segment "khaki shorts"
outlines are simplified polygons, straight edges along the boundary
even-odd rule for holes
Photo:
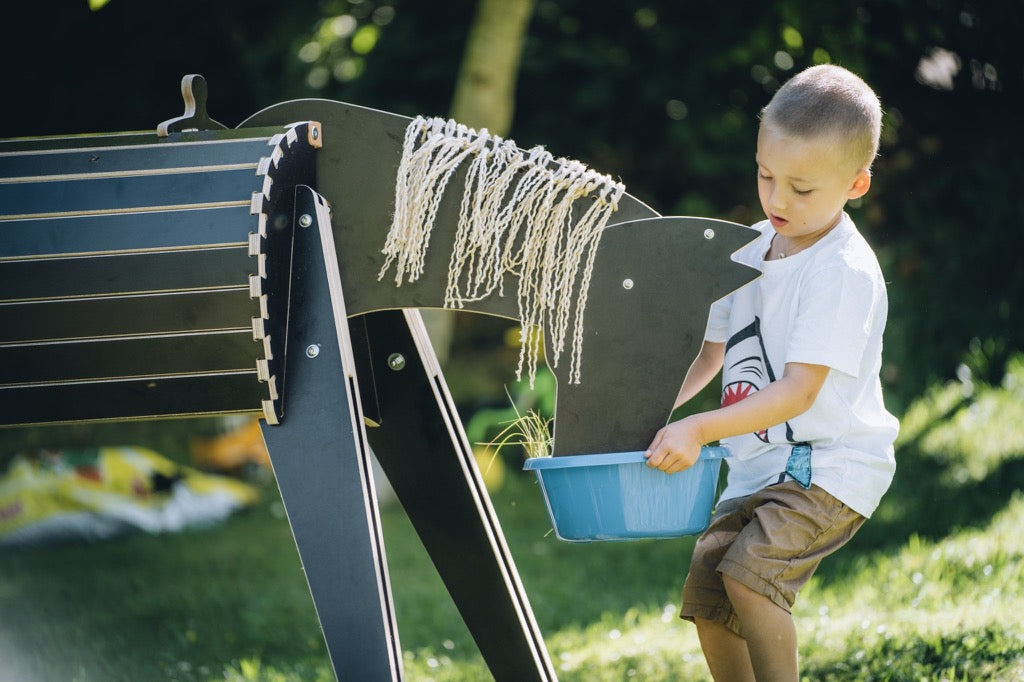
[[[692,621],[699,618],[717,622],[740,635],[740,624],[726,593],[722,577],[726,575],[770,599],[788,612],[800,590],[813,574],[822,559],[844,545],[867,520],[816,485],[807,491],[794,481],[787,481],[761,490],[747,497],[725,500],[718,505],[708,528],[697,541],[683,591],[682,618]]]

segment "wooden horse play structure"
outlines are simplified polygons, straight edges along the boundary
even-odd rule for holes
[[[396,174],[408,165],[410,119],[335,101],[301,99],[269,107],[229,130],[207,116],[204,80],[190,75],[182,83],[186,115],[161,124],[156,132],[0,140],[0,425],[251,412],[263,417],[263,433],[335,670],[341,680],[400,680],[402,659],[370,462],[375,453],[496,680],[554,680],[556,676],[417,309],[443,306],[451,292],[452,253],[466,244],[458,232],[471,161],[455,159],[429,210],[433,229],[418,278],[396,285],[385,248],[396,207]],[[752,238],[750,229],[718,220],[660,216],[624,192],[598,223],[585,215],[602,200],[591,182],[552,225],[587,222],[601,241],[576,249],[581,268],[562,272],[561,290],[587,298],[585,323],[567,336],[575,360],[552,367],[558,381],[553,455],[642,450],[666,420],[679,384],[700,344],[710,303],[754,278],[755,273],[730,261],[729,255]],[[495,275],[505,295],[457,298],[464,310],[522,320],[513,270]],[[509,185],[491,193],[496,207],[515,207],[515,182],[531,170],[525,165],[501,175]],[[499,141],[482,141],[474,151],[497,149]],[[545,347],[558,345],[545,321]],[[561,162],[541,156],[545,168]]]

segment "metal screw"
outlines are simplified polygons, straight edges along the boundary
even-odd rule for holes
[[[392,353],[387,360],[388,366],[395,371],[399,371],[405,368],[406,362],[404,356],[398,353]]]
[[[622,285],[624,289],[628,290],[632,289],[634,285],[634,281],[630,278],[623,279]]]
[[[313,139],[315,140],[319,138],[319,128],[315,127],[313,127],[311,133]]]
[[[308,358],[315,358],[319,355],[320,351],[320,344],[310,344],[306,349],[306,354]]]
[[[310,214],[302,214],[299,219],[299,225],[302,227],[308,227],[312,224],[313,220]]]
[[[709,240],[714,238],[715,237],[715,233],[713,229],[708,228],[704,232],[704,237]]]

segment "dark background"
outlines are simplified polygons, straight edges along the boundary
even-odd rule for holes
[[[509,136],[525,147],[538,144],[623,179],[629,192],[665,214],[700,215],[751,223],[760,218],[753,176],[756,115],[780,82],[801,68],[826,59],[850,67],[875,87],[885,108],[885,129],[871,193],[849,210],[878,253],[890,285],[891,310],[883,376],[890,405],[898,412],[931,381],[951,377],[962,362],[978,378],[998,381],[1006,356],[1024,346],[1024,327],[1019,320],[1024,276],[1016,249],[1024,219],[1022,117],[1024,13],[1018,3],[997,1],[902,0],[831,3],[661,0],[639,4],[538,0],[528,31],[518,83],[516,116]],[[181,114],[180,79],[187,73],[201,73],[208,80],[210,116],[231,127],[273,103],[299,97],[326,97],[409,115],[447,115],[474,3],[469,0],[443,2],[315,0],[225,2],[113,0],[94,12],[85,0],[44,1],[20,5],[21,21],[9,20],[1,46],[6,84],[0,115],[0,137],[154,129],[159,122]],[[332,19],[346,15],[356,19],[356,33],[331,31]],[[954,65],[930,78],[922,75],[929,65]],[[473,335],[472,323],[461,323],[462,333]]]

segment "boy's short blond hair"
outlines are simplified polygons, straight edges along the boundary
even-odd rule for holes
[[[830,64],[808,67],[784,83],[761,112],[761,122],[780,127],[784,132],[801,137],[836,135],[845,142],[845,151],[860,169],[869,169],[878,151],[882,112],[878,97],[861,78],[842,67]]]

